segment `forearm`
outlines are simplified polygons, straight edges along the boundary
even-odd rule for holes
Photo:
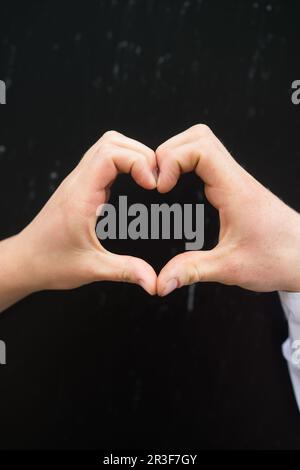
[[[36,290],[36,282],[35,275],[32,269],[33,259],[29,252],[29,247],[22,242],[22,235],[20,234],[4,240],[0,242],[0,313],[15,303]]]

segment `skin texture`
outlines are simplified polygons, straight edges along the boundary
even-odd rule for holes
[[[272,291],[277,290],[300,291],[300,215],[285,204],[256,180],[237,163],[209,128],[204,125],[196,125],[167,141],[156,150],[159,173],[157,188],[160,193],[169,192],[176,184],[181,173],[193,171],[205,182],[205,193],[208,200],[219,212],[220,223],[219,242],[213,250],[186,252],[175,257],[166,264],[158,276],[157,289],[159,295],[166,295],[176,288],[197,282],[214,281],[229,285],[237,285],[253,291]]]
[[[140,285],[150,294],[166,295],[176,288],[196,282],[212,281],[237,285],[254,291],[270,291],[277,290],[300,291],[300,215],[286,205],[257,181],[236,162],[208,127],[200,124],[193,127],[163,143],[155,152],[142,144],[114,131],[107,132],[89,149],[77,166],[66,178],[33,221],[19,234],[0,243],[0,312],[32,292],[48,289],[70,289],[96,281],[106,280],[130,282]],[[164,194],[174,187],[182,173],[194,171],[205,182],[205,193],[210,203],[219,211],[220,221],[219,243],[213,250],[185,252],[175,257],[165,265],[158,277],[151,266],[141,259],[111,253],[102,246],[96,236],[95,229],[97,209],[109,199],[109,189],[119,173],[130,173],[136,183],[146,189],[156,189]]]
[[[0,243],[1,270],[0,275],[0,312],[21,298],[33,292],[48,289],[69,289],[100,280],[123,281],[139,284],[152,296],[156,291],[156,274],[152,267],[144,261],[135,257],[117,255],[109,252],[102,246],[96,236],[95,229],[97,208],[108,200],[110,187],[119,173],[130,173],[136,183],[146,189],[156,188],[156,160],[154,151],[142,144],[113,131],[109,131],[102,136],[87,152],[74,170],[69,174],[33,221],[18,235]]]

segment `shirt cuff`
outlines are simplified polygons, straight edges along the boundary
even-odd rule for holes
[[[290,376],[299,410],[300,410],[300,292],[279,292],[279,295],[286,318],[288,322],[289,332],[289,338],[282,344],[282,351],[284,356],[287,361]]]

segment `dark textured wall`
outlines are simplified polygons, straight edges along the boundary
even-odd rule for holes
[[[116,129],[154,148],[165,139],[197,122],[205,122],[211,127],[242,165],[287,202],[299,210],[299,137],[300,108],[291,104],[291,82],[299,77],[299,9],[296,2],[278,1],[243,1],[99,0],[87,2],[5,2],[0,13],[0,78],[8,84],[7,104],[0,107],[0,234],[2,238],[18,231],[29,222],[90,145],[107,129]],[[285,363],[279,350],[288,330],[276,294],[257,294],[214,284],[198,284],[195,289],[185,287],[164,299],[150,297],[134,286],[99,282],[70,292],[48,292],[32,295],[0,316],[0,338],[7,342],[7,366],[0,366],[0,448],[184,448],[300,448],[300,420]],[[131,201],[202,201],[202,185],[193,175],[186,175],[171,194],[164,197],[140,189],[127,177],[120,178],[114,188],[114,196],[127,193]],[[176,242],[110,243],[110,249],[143,256],[158,269],[184,245]],[[215,210],[206,206],[206,248],[215,245],[218,227]]]

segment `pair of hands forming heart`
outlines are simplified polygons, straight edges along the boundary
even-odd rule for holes
[[[290,269],[291,256],[300,265],[299,254],[295,255],[291,247],[299,245],[299,215],[287,206],[257,181],[239,165],[207,126],[199,124],[170,139],[158,147],[155,152],[143,144],[112,131],[105,133],[87,152],[77,166],[62,183],[38,215],[17,237],[18,242],[14,248],[20,254],[20,269],[26,265],[27,279],[23,287],[26,293],[46,289],[68,289],[99,280],[124,281],[139,284],[150,294],[166,295],[176,288],[200,281],[215,281],[227,284],[234,284],[256,291],[289,290],[300,290],[299,276],[295,276]],[[193,171],[205,182],[205,193],[210,203],[219,211],[220,223],[219,243],[211,251],[196,251],[179,254],[167,263],[158,276],[150,265],[141,259],[111,253],[100,244],[95,234],[96,208],[108,200],[110,187],[119,172],[130,173],[135,181],[145,189],[156,189],[162,193],[170,191],[176,184],[180,174]]]

